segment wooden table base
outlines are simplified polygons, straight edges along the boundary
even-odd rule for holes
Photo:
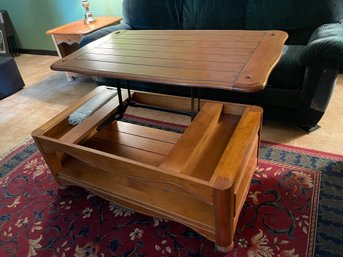
[[[249,189],[251,178],[256,168],[259,145],[262,110],[258,107],[208,101],[201,101],[201,110],[188,128],[181,134],[136,125],[120,121],[114,121],[106,126],[101,126],[109,117],[114,115],[118,108],[118,99],[114,98],[77,126],[68,125],[68,116],[76,109],[95,95],[107,90],[104,86],[97,88],[78,102],[33,132],[32,135],[57,182],[62,185],[78,185],[112,202],[148,215],[162,217],[182,223],[215,242],[217,249],[224,252],[231,250],[233,243],[233,236],[240,212]],[[131,97],[137,102],[145,104],[154,104],[161,107],[188,110],[191,101],[186,98],[139,93],[133,93]]]

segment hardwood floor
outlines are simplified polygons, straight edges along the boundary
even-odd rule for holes
[[[80,78],[71,82],[67,81],[64,73],[51,71],[50,66],[58,57],[49,56],[27,55],[22,55],[15,58],[26,85],[24,89],[0,101],[0,158],[17,146],[31,138],[31,131],[41,125],[97,86],[90,78]],[[262,139],[264,140],[340,154],[343,154],[343,75],[340,75],[327,111],[320,122],[321,128],[311,133],[306,133],[294,125],[285,124],[277,122],[265,121],[263,126],[262,135]],[[128,109],[129,113],[176,123],[189,124],[189,118],[182,116],[138,109]]]

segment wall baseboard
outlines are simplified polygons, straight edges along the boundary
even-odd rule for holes
[[[19,51],[19,53],[25,54],[42,55],[58,56],[57,51],[49,50],[45,50],[29,49],[18,49]]]

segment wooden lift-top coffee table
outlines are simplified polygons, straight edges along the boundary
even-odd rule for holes
[[[198,112],[191,124],[182,135],[176,133],[130,124],[114,118],[120,117],[128,104],[171,109],[182,112],[194,112],[194,99],[137,92],[121,92],[121,84],[117,82],[118,96],[110,100],[90,116],[77,125],[69,125],[68,118],[75,110],[98,95],[114,88],[100,86],[69,108],[36,130],[32,134],[57,182],[63,185],[77,185],[85,188],[110,201],[148,215],[163,217],[185,224],[214,242],[218,250],[225,252],[232,248],[235,228],[250,185],[251,178],[256,168],[260,138],[262,111],[260,107],[202,100],[198,102]],[[118,31],[94,42],[53,64],[51,69],[124,80],[134,80],[198,88],[206,87],[251,92],[262,90],[272,69],[280,58],[283,45],[287,37],[286,33],[278,31],[162,31]]]

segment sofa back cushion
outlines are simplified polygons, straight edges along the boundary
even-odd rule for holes
[[[289,44],[306,44],[312,32],[319,26],[325,23],[338,22],[343,18],[343,0],[248,0],[246,15],[246,25],[245,29],[272,29],[285,30],[290,35],[286,43]]]
[[[247,0],[184,0],[183,9],[183,28],[186,29],[243,29],[245,25],[245,20]]]
[[[325,23],[336,22],[340,21],[343,17],[343,0],[248,0],[246,20],[246,29],[272,29],[293,30],[317,27]]]
[[[123,0],[123,8],[124,22],[129,25],[134,29],[181,29],[182,8],[183,4],[183,0]]]

